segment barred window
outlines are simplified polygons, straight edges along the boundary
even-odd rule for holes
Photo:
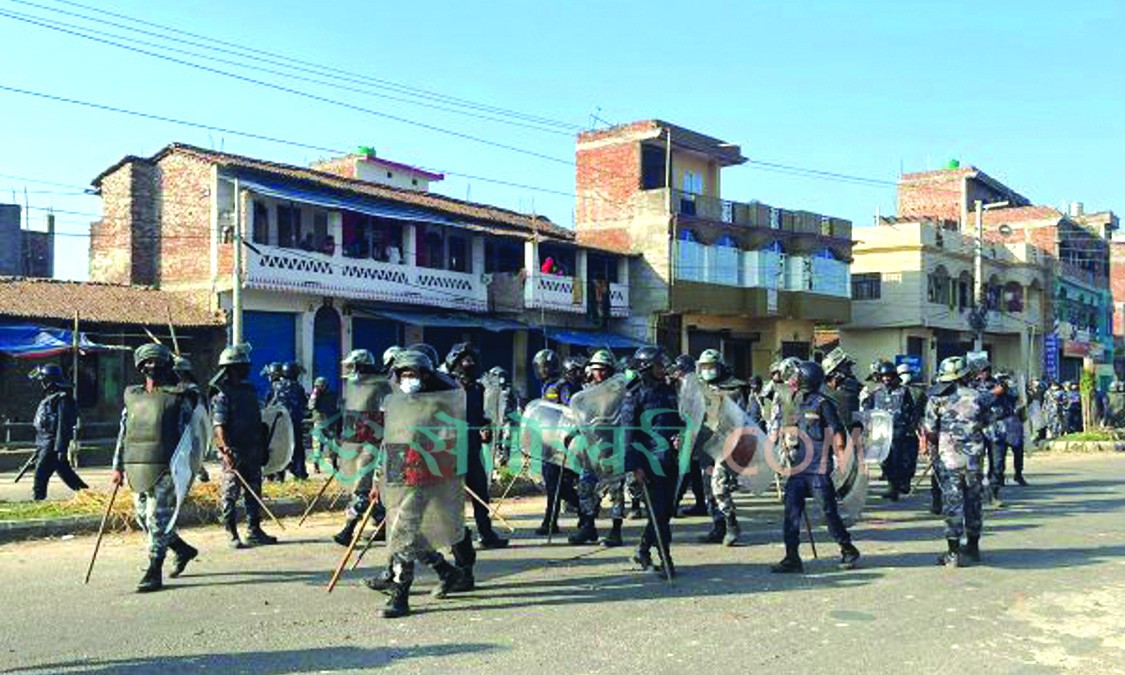
[[[852,300],[877,300],[881,298],[881,273],[865,273],[863,274],[853,274],[851,280]]]

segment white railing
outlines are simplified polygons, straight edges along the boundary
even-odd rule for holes
[[[816,293],[839,297],[850,297],[849,267],[847,263],[833,259],[817,257],[812,259],[812,291]]]
[[[782,269],[781,254],[777,252],[768,250],[743,251],[743,262],[742,281],[744,287],[775,289],[779,288]]]
[[[575,281],[573,277],[549,275],[537,273],[532,275],[525,287],[525,307],[532,309],[543,309],[555,311],[578,313],[583,313],[587,310],[584,295],[584,289],[580,288],[576,297],[575,292]]]
[[[487,311],[487,288],[478,275],[381,262],[368,259],[327,256],[323,254],[255,244],[257,251],[248,250],[245,283],[247,287],[269,290],[308,292],[351,298],[480,311]]]

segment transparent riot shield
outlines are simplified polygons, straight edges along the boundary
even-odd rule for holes
[[[191,419],[184,431],[170,461],[170,471],[175,489],[176,506],[165,532],[171,532],[175,527],[178,515],[194,481],[202,466],[203,455],[209,441],[211,433],[209,417],[203,405],[197,405],[193,412]]]
[[[889,456],[893,443],[893,416],[891,412],[884,410],[868,410],[856,412],[856,417],[863,429],[861,434],[864,460],[870,464],[880,464]]]
[[[468,432],[464,389],[414,394],[393,393],[384,399],[386,415],[381,457],[383,469],[380,476],[380,491],[387,509],[388,547],[392,553],[418,553],[451,546],[464,537],[464,478],[468,462]]]
[[[375,375],[361,375],[346,380],[344,384],[343,417],[339,436],[330,446],[337,457],[336,477],[342,484],[355,485],[357,481],[367,481],[378,466],[375,462],[383,439],[384,401],[392,392],[392,385],[386,377]]]
[[[267,459],[262,468],[263,475],[268,475],[280,472],[288,467],[292,459],[294,431],[288,411],[278,403],[263,407],[261,415],[265,432],[264,442],[268,455]]]
[[[686,447],[692,452],[700,452],[701,448],[696,447],[700,434],[707,408],[707,402],[703,387],[695,374],[686,374],[680,381],[678,396],[679,412],[686,425],[684,439],[687,443]]]
[[[520,425],[519,431],[520,449],[523,454],[522,461],[527,462],[532,473],[540,473],[542,464],[547,463],[577,471],[581,468],[569,449],[571,439],[577,432],[578,422],[574,413],[569,407],[542,399],[535,399],[528,403],[519,419]]]
[[[713,393],[707,397],[707,410],[704,422],[704,430],[700,451],[717,463],[722,463],[737,474],[740,487],[754,493],[762,493],[773,483],[775,472],[773,465],[766,456],[768,446],[759,427],[750,422],[744,411],[731,399],[720,393]]]
[[[861,516],[867,499],[869,481],[865,462],[861,461],[859,453],[853,452],[845,452],[843,456],[837,456],[831,477],[837,494],[839,513],[846,526],[850,526],[856,524]]]
[[[622,406],[628,387],[628,380],[621,374],[574,394],[569,403],[577,425],[576,433],[571,437],[568,447],[581,469],[595,473],[602,482],[622,477],[624,473],[625,436],[621,418]]]

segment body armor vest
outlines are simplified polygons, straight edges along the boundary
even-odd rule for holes
[[[163,473],[168,470],[169,463],[182,434],[179,426],[184,393],[172,387],[161,387],[149,393],[143,386],[133,386],[126,389],[124,399],[127,414],[123,458],[126,475],[131,489],[136,493],[146,492],[152,488]]]

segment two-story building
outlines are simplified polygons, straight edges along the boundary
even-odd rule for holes
[[[517,386],[531,387],[528,361],[542,346],[631,348],[638,343],[618,333],[616,326],[630,316],[629,257],[605,247],[578,243],[573,232],[542,218],[428,192],[441,175],[375,157],[370,151],[328,160],[304,168],[173,143],[149,158],[126,156],[92,181],[103,200],[104,217],[91,228],[90,275],[92,280],[151,285],[185,292],[210,309],[231,313],[234,283],[241,285],[243,340],[252,344],[255,367],[268,362],[294,360],[306,367],[306,380],[322,375],[338,386],[340,358],[353,348],[366,348],[378,355],[391,345],[428,342],[443,355],[453,343],[469,339],[481,348],[484,368],[499,365],[510,371]],[[234,230],[238,227],[244,243],[241,269],[234,276]]]
[[[810,357],[817,324],[839,325],[850,318],[848,271],[852,245],[850,221],[806,211],[777,208],[757,201],[737,202],[721,199],[721,171],[746,162],[738,146],[660,120],[647,120],[579,134],[577,148],[577,241],[640,256],[631,268],[630,289],[633,311],[625,322],[634,338],[659,343],[672,353],[687,352],[695,356],[708,347],[720,349],[739,375],[766,374],[769,364],[780,356]]]

